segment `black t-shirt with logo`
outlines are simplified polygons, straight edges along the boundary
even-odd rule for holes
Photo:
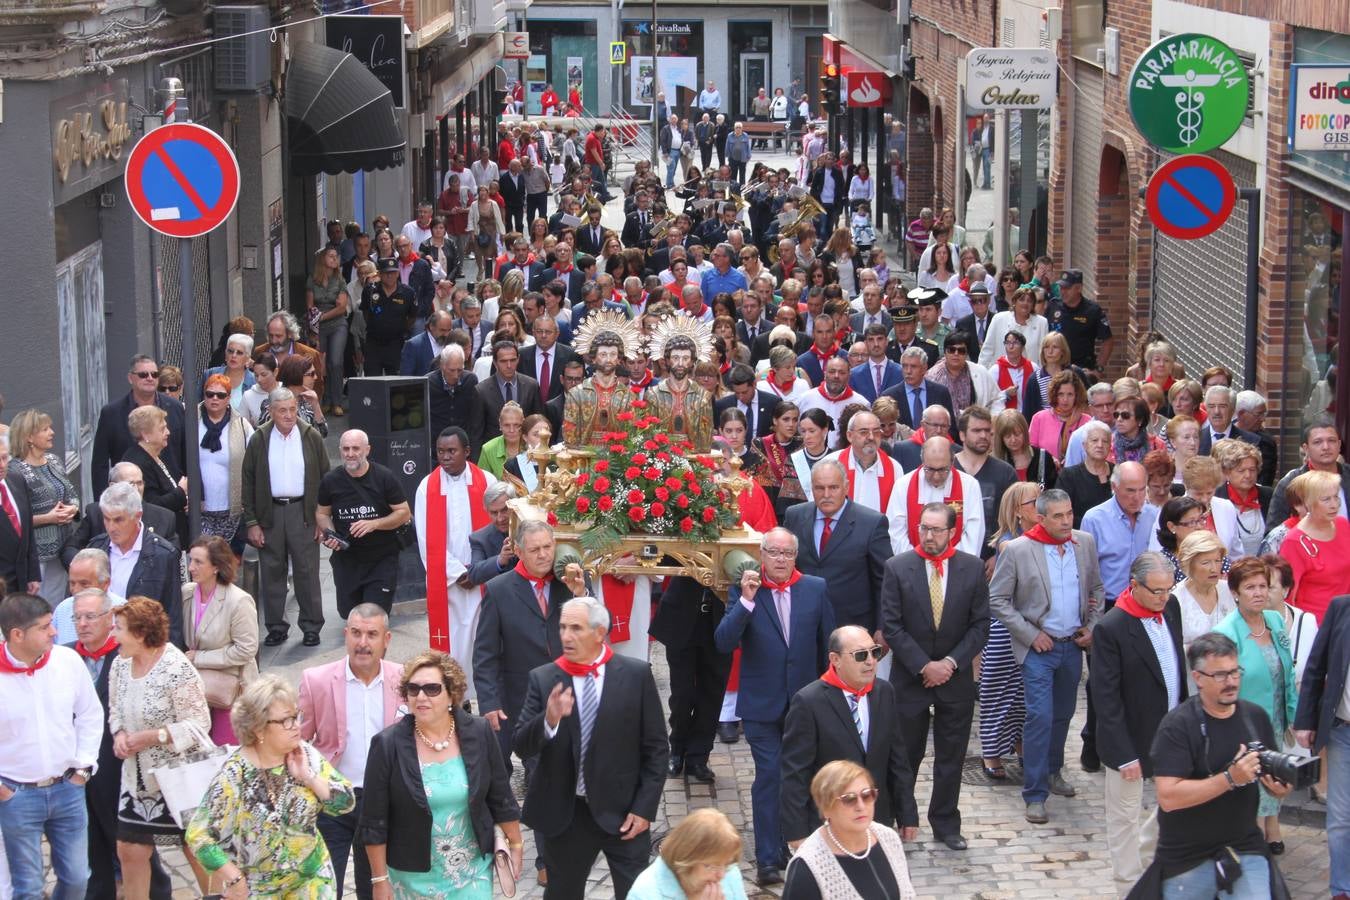
[[[373,560],[389,554],[397,555],[400,550],[394,531],[378,530],[359,538],[351,537],[350,528],[355,521],[382,518],[390,514],[393,506],[407,502],[406,496],[400,483],[389,469],[371,461],[365,475],[355,479],[341,465],[330,469],[321,480],[317,496],[318,504],[331,508],[334,529],[341,538],[350,542],[350,549],[341,552],[363,560]]]
[[[1096,343],[1113,336],[1105,311],[1094,301],[1083,297],[1077,306],[1071,308],[1061,301],[1052,301],[1047,310],[1050,330],[1062,333],[1069,346],[1072,364],[1089,369],[1097,369]]]

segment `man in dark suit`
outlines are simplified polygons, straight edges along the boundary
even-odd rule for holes
[[[899,422],[915,430],[922,426],[923,411],[929,406],[940,405],[947,409],[950,421],[956,420],[949,388],[926,378],[928,367],[926,351],[921,348],[908,348],[901,356],[900,365],[902,372],[903,382],[882,392],[882,396],[893,397],[899,408]]]
[[[575,249],[578,254],[585,254],[596,258],[600,255],[603,246],[605,230],[601,223],[602,207],[593,204],[587,211],[587,220],[575,229]]]
[[[170,438],[164,461],[171,471],[185,471],[185,415],[183,405],[158,391],[159,366],[151,357],[139,354],[132,358],[127,378],[131,389],[123,398],[107,403],[101,410],[96,429],[90,466],[93,492],[98,496],[107,486],[110,467],[122,459],[128,449],[136,443],[129,434],[128,417],[131,411],[138,406],[157,405],[167,413],[170,430]]]
[[[136,489],[128,483],[117,483],[109,486],[99,497],[105,532],[90,539],[89,547],[109,553],[112,576],[108,593],[122,597],[144,596],[158,601],[164,608],[169,620],[169,638],[177,647],[183,649],[182,603],[179,549],[144,527],[142,521],[142,500]]]
[[[1300,687],[1300,697],[1293,725],[1298,743],[1315,754],[1334,747],[1327,757],[1328,771],[1323,774],[1333,785],[1339,783],[1343,788],[1338,791],[1333,787],[1328,799],[1328,826],[1332,876],[1331,891],[1343,894],[1350,890],[1350,881],[1342,880],[1350,870],[1350,843],[1343,839],[1331,839],[1333,826],[1343,838],[1345,822],[1350,811],[1344,785],[1350,777],[1350,726],[1344,716],[1347,679],[1350,680],[1350,596],[1343,595],[1333,599],[1327,609],[1309,654]]]
[[[645,250],[650,246],[651,240],[650,232],[654,221],[651,205],[650,195],[644,190],[639,190],[636,195],[636,207],[632,213],[627,216],[621,235],[622,244],[626,247],[637,247]]]
[[[1291,510],[1286,494],[1287,485],[1299,475],[1310,470],[1324,471],[1338,475],[1341,479],[1342,506],[1339,515],[1350,515],[1350,505],[1344,501],[1350,486],[1350,465],[1340,461],[1341,439],[1335,422],[1330,416],[1320,415],[1303,426],[1300,454],[1304,464],[1287,472],[1277,483],[1268,508],[1266,522],[1267,532],[1290,516]]]
[[[1233,421],[1236,404],[1236,391],[1229,387],[1216,384],[1209,387],[1205,392],[1205,405],[1207,420],[1201,427],[1198,455],[1209,455],[1214,444],[1225,438],[1236,438],[1258,447],[1260,443],[1258,436],[1237,427]]]
[[[133,463],[123,462],[115,465],[111,470],[110,483],[126,482],[132,484],[142,496],[142,520],[147,530],[159,535],[176,548],[181,549],[176,527],[176,516],[172,511],[156,505],[143,502],[144,486],[143,474],[138,466]],[[62,563],[68,569],[76,554],[89,545],[94,536],[104,533],[102,513],[97,501],[86,505],[78,527],[63,546],[61,552]]]
[[[496,278],[500,281],[513,270],[520,270],[527,290],[536,290],[533,286],[541,280],[546,267],[542,260],[530,260],[530,243],[522,237],[515,240],[511,248],[513,256],[502,264],[498,269]]]
[[[519,495],[515,486],[508,482],[500,481],[486,488],[483,495],[483,505],[491,520],[488,524],[470,533],[471,562],[464,577],[470,585],[484,585],[499,575],[508,571],[516,564],[517,560],[509,534],[511,511],[506,503]]]
[[[411,238],[401,234],[394,240],[401,282],[411,290],[415,298],[413,331],[418,333],[435,308],[435,279],[428,261],[417,256]]]
[[[917,838],[918,818],[913,789],[914,781],[896,711],[895,690],[889,682],[877,678],[877,658],[885,652],[868,631],[856,626],[840,626],[829,637],[829,668],[823,676],[799,690],[788,707],[783,734],[781,810],[783,835],[793,849],[820,824],[810,796],[810,782],[822,766],[835,760],[848,760],[865,767],[872,776],[878,790],[873,816],[880,825],[900,827],[904,841]]]
[[[584,381],[585,377],[585,362],[579,357],[566,362],[562,368],[562,386],[560,392],[545,404],[545,414],[549,420],[552,434],[560,436],[562,432],[565,410],[566,393]]]
[[[885,391],[904,383],[901,366],[888,358],[886,354],[888,343],[888,329],[879,323],[866,326],[864,340],[867,353],[866,361],[851,369],[849,385],[869,402],[873,401]]]
[[[914,777],[923,758],[931,722],[934,741],[933,788],[927,815],[935,837],[953,850],[966,850],[958,805],[963,761],[969,739],[976,695],[971,663],[987,642],[989,627],[989,593],[980,558],[955,549],[950,539],[956,523],[956,512],[943,503],[929,503],[920,515],[920,546],[888,561],[882,588],[883,633],[895,656],[890,678],[896,689],[898,719]]]
[[[805,574],[818,576],[826,581],[836,625],[856,625],[863,628],[880,643],[880,594],[885,564],[892,555],[886,516],[848,499],[848,482],[846,470],[837,460],[827,459],[816,464],[811,471],[813,502],[800,503],[787,509],[782,525],[799,539],[798,568]]]
[[[825,210],[816,220],[816,230],[818,234],[826,235],[832,233],[834,226],[847,195],[848,184],[839,168],[835,166],[833,156],[827,151],[809,178],[808,185],[811,194]]]
[[[479,383],[474,373],[465,371],[466,366],[463,348],[457,344],[451,344],[441,351],[436,368],[427,375],[428,383],[430,433],[437,436],[447,427],[456,426],[464,429],[469,439],[470,458],[475,461],[482,446],[485,423],[483,411],[484,402],[478,390]]]
[[[954,324],[954,329],[968,334],[971,345],[971,359],[979,359],[983,343],[993,316],[991,305],[991,297],[984,282],[973,282],[967,294],[972,308],[972,313],[957,320]],[[1003,354],[1001,347],[994,348],[995,358]]]
[[[1093,631],[1092,674],[1088,686],[1096,712],[1096,740],[1099,756],[1105,765],[1106,833],[1117,887],[1124,893],[1142,876],[1156,840],[1156,806],[1145,808],[1144,780],[1153,777],[1151,750],[1157,729],[1164,716],[1188,696],[1179,604],[1171,595],[1174,582],[1174,568],[1160,553],[1144,552],[1131,564],[1128,590],[1121,592]]]
[[[837,356],[847,360],[847,351],[837,344],[834,324],[831,317],[820,315],[815,318],[812,329],[813,342],[807,349],[799,354],[797,364],[803,371],[813,386],[818,386],[824,381],[824,367],[830,358]],[[779,313],[783,312],[783,307],[779,307]]]
[[[1267,411],[1267,400],[1255,391],[1245,390],[1238,393],[1235,405],[1236,411],[1234,422],[1238,428],[1256,436],[1262,461],[1257,480],[1260,485],[1273,486],[1278,478],[1278,445],[1275,438],[1264,430],[1263,426]]]
[[[563,393],[562,374],[567,363],[581,358],[569,345],[559,343],[559,328],[556,319],[546,314],[541,314],[535,321],[533,333],[535,343],[520,350],[518,370],[534,378],[539,385],[543,400],[547,402]]]
[[[41,587],[42,571],[33,532],[33,513],[29,491],[25,479],[16,473],[12,477],[8,472],[10,458],[8,434],[0,435],[0,578],[9,591],[36,594]]]
[[[539,385],[534,379],[517,371],[520,351],[513,341],[505,340],[493,343],[493,355],[495,372],[487,379],[478,385],[477,389],[483,402],[483,441],[488,441],[500,434],[499,420],[502,407],[510,400],[520,405],[525,416],[543,412],[543,403],[540,397]]]
[[[758,883],[762,886],[781,882],[787,858],[780,828],[781,750],[783,727],[789,698],[820,675],[828,664],[827,643],[834,626],[834,616],[824,579],[799,572],[794,564],[799,551],[797,538],[785,528],[772,528],[761,540],[761,571],[746,570],[738,584],[729,587],[727,611],[714,633],[717,650],[729,654],[739,646],[742,652],[737,708],[756,767],[751,793]]]
[[[507,171],[501,173],[499,184],[500,193],[505,203],[505,224],[508,231],[525,232],[525,217],[527,201],[527,192],[521,164],[518,159],[513,159],[508,166]]]
[[[519,713],[526,694],[529,673],[561,653],[558,625],[562,602],[586,592],[579,565],[566,582],[554,576],[555,543],[552,529],[547,523],[526,521],[518,527],[514,541],[519,548],[519,561],[513,568],[488,581],[474,641],[472,676],[481,714],[497,732],[507,767],[511,768],[512,731],[520,721]]]
[[[649,664],[616,654],[604,643],[610,627],[609,611],[594,597],[578,597],[565,603],[560,618],[562,656],[529,672],[528,690],[514,737],[515,751],[524,759],[537,758],[537,775],[526,788],[522,820],[536,832],[549,868],[545,899],[584,897],[587,878],[598,855],[604,853],[612,876],[616,900],[624,900],[637,876],[650,862],[650,825],[659,810],[669,756],[660,698]]]
[[[565,297],[573,303],[581,302],[583,288],[587,279],[583,266],[573,264],[573,247],[561,241],[553,250],[554,263],[540,274],[537,281],[530,289],[548,292],[550,285],[555,282],[561,284],[563,289],[559,297]],[[570,342],[570,331],[564,330],[564,338]],[[594,259],[588,255],[585,259]]]
[[[453,315],[449,310],[434,310],[428,319],[424,330],[414,335],[405,342],[401,353],[400,374],[407,376],[425,376],[436,368],[439,353],[449,342],[450,335],[456,324]]]
[[[860,334],[865,334],[867,327],[874,324],[885,326],[885,335],[888,339],[893,325],[890,313],[884,308],[884,304],[881,287],[875,283],[869,283],[861,291],[863,307],[862,311],[851,314],[849,321],[850,331]]]
[[[936,364],[941,355],[941,350],[936,343],[917,337],[917,309],[912,306],[891,307],[890,311],[893,323],[893,336],[888,346],[887,354],[893,361],[900,362],[903,352],[911,347],[918,347],[924,351],[929,369]]]
[[[717,649],[714,639],[715,630],[723,616],[725,607],[721,597],[692,578],[678,576],[670,578],[661,594],[659,606],[648,630],[649,635],[664,644],[670,672],[670,749],[669,776],[682,776],[703,783],[712,783],[715,777],[707,762],[716,732],[724,692],[733,657]]]
[[[729,378],[732,394],[714,402],[713,416],[715,428],[724,410],[733,408],[740,409],[747,417],[747,443],[757,436],[762,437],[770,433],[773,427],[773,410],[781,399],[772,393],[758,390],[753,369],[749,365],[737,364],[732,367]]]

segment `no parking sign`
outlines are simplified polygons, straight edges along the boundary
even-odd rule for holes
[[[162,126],[151,131],[139,140],[129,155],[124,179],[129,200],[138,217],[155,231],[170,237],[190,238],[206,234],[225,222],[237,203],[240,186],[239,166],[232,150],[218,134],[200,125],[181,123]]]
[[[1194,239],[1206,236],[1218,230],[1229,218],[1237,198],[1236,186],[1226,168],[1216,160],[1204,155],[1187,155],[1173,159],[1158,169],[1150,180],[1145,196],[1147,212],[1155,227],[1164,234],[1177,239]]]

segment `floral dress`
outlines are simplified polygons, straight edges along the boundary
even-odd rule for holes
[[[415,898],[432,898],[442,900],[492,900],[493,888],[490,865],[491,857],[483,854],[477,842],[469,812],[468,773],[461,756],[443,762],[422,764],[421,774],[432,816],[432,863],[427,872],[408,872],[389,867],[388,872],[395,900],[411,900]]]
[[[312,771],[329,784],[330,800],[322,804],[316,794],[290,777],[284,765],[269,770],[258,769],[238,750],[226,760],[186,829],[186,844],[209,873],[232,861],[246,873],[250,895],[296,900],[330,900],[338,895],[328,850],[316,826],[320,812],[339,817],[356,806],[352,785],[310,745],[301,743]]]

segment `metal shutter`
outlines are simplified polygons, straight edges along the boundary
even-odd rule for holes
[[[1103,80],[1100,70],[1084,65],[1076,65],[1074,74],[1078,84],[1073,103],[1072,198],[1072,219],[1068,265],[1082,269],[1085,277],[1084,294],[1089,297],[1097,297],[1096,269],[1099,192],[1098,186],[1103,135],[1102,109],[1103,105]]]

